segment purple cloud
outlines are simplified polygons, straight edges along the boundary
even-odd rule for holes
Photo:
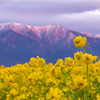
[[[98,28],[100,25],[100,15],[90,14],[85,12],[94,11],[100,8],[100,1],[98,0],[63,0],[3,0],[1,1],[0,2],[0,13],[1,11],[0,18],[0,23],[11,22],[16,22],[24,24],[32,25],[32,26],[53,24],[58,24],[66,28],[72,29],[78,31],[87,31],[93,34],[97,34],[100,33],[100,29]]]
[[[62,14],[63,13],[78,13],[87,11],[94,10],[100,8],[100,1],[84,1],[82,0],[78,1],[80,0],[76,1],[76,0],[74,1],[70,0],[72,1],[64,0],[54,0],[56,1],[52,0],[26,0],[28,1],[24,0],[20,0],[22,1],[18,0],[15,1],[13,0],[8,1],[10,2],[6,2],[6,0],[2,1],[4,2],[0,1],[1,2],[0,4],[1,4],[0,8],[8,11],[10,10],[13,14],[16,10],[16,13],[20,14],[21,11],[21,14],[23,10],[23,13],[27,14],[29,11],[30,15],[31,13],[35,14],[39,14],[39,12],[42,16],[44,13],[44,17],[46,15]]]

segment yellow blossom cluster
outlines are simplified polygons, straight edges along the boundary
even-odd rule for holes
[[[87,42],[87,41],[86,37],[78,36],[76,36],[75,40],[74,38],[74,43],[76,47],[81,48],[85,46]]]
[[[29,63],[21,64],[17,64],[13,66],[9,67],[5,67],[4,65],[1,65],[0,72],[0,100],[100,100],[100,60],[96,61],[97,60],[97,56],[94,56],[91,54],[80,52],[76,52],[74,55],[74,59],[70,57],[65,57],[65,60],[61,59],[58,59],[56,63],[56,64],[53,65],[52,63],[46,64],[46,63],[45,59],[41,58],[38,55],[35,59],[34,57],[30,58],[30,59]],[[86,43],[86,39],[85,38],[81,38],[80,43],[82,41]]]

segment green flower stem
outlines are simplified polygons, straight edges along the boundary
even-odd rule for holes
[[[45,71],[44,66],[42,66],[43,75],[44,79],[44,83],[46,83]]]
[[[85,96],[86,97],[85,89],[83,89],[84,94],[83,95],[83,100],[86,100]]]
[[[87,63],[86,70],[87,80],[88,82],[88,65]]]
[[[88,65],[87,63],[86,69],[86,73],[88,85],[88,94],[89,92],[89,84],[88,73]],[[88,99],[89,100],[89,97],[87,97]]]
[[[85,46],[83,47],[84,53],[86,53]]]
[[[84,100],[85,100],[85,91],[84,93]]]
[[[81,72],[83,76],[83,72],[82,63],[82,57],[80,60],[81,68]]]

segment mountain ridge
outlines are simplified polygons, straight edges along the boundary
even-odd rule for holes
[[[28,62],[31,57],[35,57],[38,56],[42,57],[46,59],[47,63],[51,63],[49,62],[55,63],[57,59],[61,58],[64,59],[64,58],[69,56],[73,57],[73,55],[78,49],[80,52],[80,49],[76,48],[74,44],[74,38],[79,35],[84,36],[87,38],[88,43],[90,43],[89,47],[90,49],[89,53],[93,53],[91,54],[96,55],[98,54],[100,57],[100,50],[99,52],[100,46],[100,38],[97,37],[87,32],[78,32],[64,28],[58,25],[37,26],[34,26],[34,27],[18,23],[2,23],[4,24],[0,24],[0,42],[1,46],[0,51],[2,54],[2,56],[0,56],[0,60],[2,60],[2,62],[0,62],[0,65],[4,64],[4,65],[9,66],[19,63]],[[6,60],[7,62],[5,65]]]

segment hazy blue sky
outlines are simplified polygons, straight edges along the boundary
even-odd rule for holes
[[[0,0],[0,23],[4,23],[13,22],[20,23],[33,26],[43,26],[53,24],[57,24],[68,29],[69,29],[81,32],[88,32],[94,35],[95,34],[100,34],[100,0]]]

